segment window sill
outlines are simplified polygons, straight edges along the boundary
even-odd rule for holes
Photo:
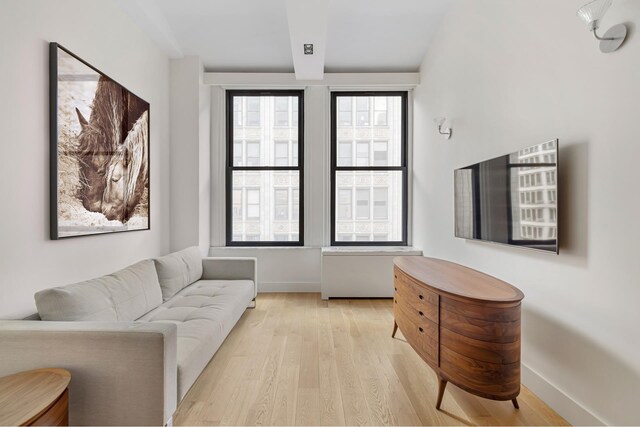
[[[422,255],[422,251],[413,247],[405,246],[335,246],[331,247],[322,247],[322,256],[399,256]]]

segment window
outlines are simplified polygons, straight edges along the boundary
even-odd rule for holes
[[[369,219],[370,215],[370,209],[369,200],[370,192],[368,188],[364,189],[360,188],[356,190],[356,219]]]
[[[236,166],[242,166],[243,164],[243,145],[242,141],[234,141],[234,151],[233,164]]]
[[[364,96],[356,97],[356,126],[370,126],[370,109],[369,105],[370,101],[370,97]]]
[[[226,190],[227,196],[226,233],[228,246],[298,246],[303,245],[303,123],[303,91],[279,90],[263,91],[228,90],[227,95],[227,169]]]
[[[339,166],[347,166],[352,164],[352,147],[353,145],[351,141],[342,141],[338,143],[338,159],[337,161]]]
[[[247,203],[247,210],[246,219],[260,219],[260,189],[247,189],[246,191],[247,197],[246,195]]]
[[[341,97],[338,102],[338,121],[340,126],[345,127],[350,127],[352,124],[352,99],[347,97]]]
[[[289,162],[289,156],[288,152],[289,150],[289,141],[276,141],[275,144],[275,155],[274,164],[277,166],[287,166]]]
[[[236,219],[242,219],[243,214],[242,211],[242,190],[233,190],[233,218]]]
[[[287,127],[289,124],[289,97],[275,97],[275,126],[280,127]]]
[[[377,141],[373,143],[374,149],[373,154],[374,162],[374,166],[386,166],[388,163],[388,143],[385,141]]]
[[[369,166],[369,142],[356,142],[356,166]]]
[[[333,92],[331,100],[331,179],[332,183],[331,192],[331,245],[406,245],[407,199],[407,148],[407,92]],[[373,125],[376,129],[357,129]]]
[[[246,141],[246,149],[247,153],[246,162],[245,161],[246,166],[258,166],[260,163],[260,141]],[[235,151],[234,156],[235,158]]]
[[[253,127],[256,126],[260,126],[260,97],[245,97],[246,105],[246,109],[247,111],[245,117],[245,126],[249,126]],[[235,119],[234,123],[238,121]]]
[[[348,188],[346,189],[338,189],[338,220],[348,220],[352,219],[352,190]]]
[[[387,117],[388,113],[387,104],[387,97],[374,97],[374,126],[387,126]]]
[[[274,193],[275,212],[274,219],[280,221],[289,219],[289,189],[276,189]]]
[[[388,192],[387,188],[374,188],[373,193],[373,198],[374,202],[373,209],[373,219],[387,219],[388,217],[387,207],[388,199]]]

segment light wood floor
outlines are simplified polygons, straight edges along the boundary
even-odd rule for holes
[[[247,310],[219,350],[181,403],[174,417],[174,425],[567,425],[566,421],[523,386],[519,399],[521,410],[515,410],[510,402],[497,402],[475,397],[449,384],[445,393],[441,411],[434,409],[438,383],[435,374],[417,355],[398,333],[397,339],[391,339],[393,320],[391,300],[321,300],[319,294],[260,294],[256,309]]]

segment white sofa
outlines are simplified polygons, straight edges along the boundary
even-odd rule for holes
[[[197,248],[190,248],[160,258],[142,261],[110,275],[84,282],[38,292],[35,297],[40,320],[0,321],[0,377],[24,370],[46,367],[60,367],[68,369],[72,375],[70,386],[70,423],[74,425],[159,425],[170,423],[175,409],[246,309],[254,304],[257,293],[256,258],[202,258]]]

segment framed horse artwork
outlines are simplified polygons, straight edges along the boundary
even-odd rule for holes
[[[50,221],[51,238],[56,239],[118,232],[150,229],[149,168],[150,105],[118,83],[57,43],[50,43],[50,198],[51,202]]]

